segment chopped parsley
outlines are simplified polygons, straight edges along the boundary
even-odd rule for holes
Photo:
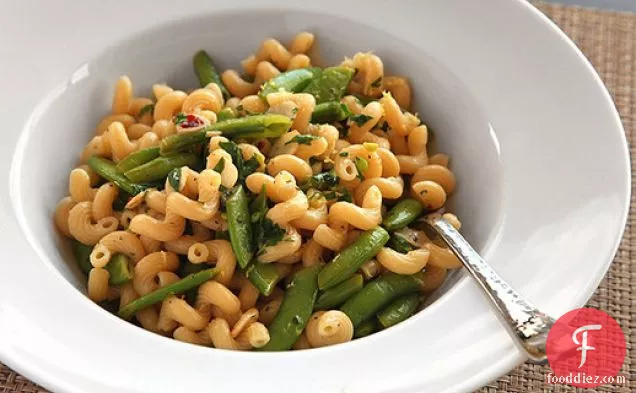
[[[148,104],[140,109],[138,116],[138,117],[142,117],[146,115],[146,114],[150,114],[152,115],[154,111],[154,104]]]
[[[361,126],[368,122],[368,121],[372,119],[372,117],[364,114],[358,114],[360,115],[356,115],[350,116],[350,120],[354,122],[359,126]]]
[[[181,172],[181,168],[175,168],[168,174],[167,178],[169,183],[174,190],[179,191],[180,185]]]
[[[381,76],[379,77],[371,83],[371,87],[375,88],[379,88],[381,86],[383,77]]]
[[[339,179],[332,170],[328,172],[323,172],[312,176],[303,186],[304,189],[313,188],[322,191],[329,190],[335,187],[339,184]]]
[[[174,116],[173,121],[176,125],[180,125],[179,124],[186,121],[187,119],[187,115],[182,112],[179,112]]]
[[[215,171],[219,173],[220,173],[224,170],[225,166],[225,159],[226,158],[222,157],[213,169]]]
[[[265,217],[262,221],[262,223],[259,241],[259,248],[263,249],[262,248],[275,245],[284,239],[286,231],[281,227],[269,219]]]
[[[264,219],[268,209],[265,185],[263,185],[262,189],[258,196],[254,199],[250,205],[251,217],[252,224],[256,224],[260,225],[261,221]]]
[[[341,189],[335,190],[326,191],[322,192],[322,196],[328,201],[336,200],[337,201],[342,201],[352,203],[353,201],[351,194],[348,189],[342,187]]]
[[[349,153],[347,152],[340,152],[339,155],[341,157],[348,157]]]
[[[311,145],[311,143],[315,140],[319,138],[319,137],[312,135],[298,135],[293,138],[284,144],[286,145],[291,143],[295,143],[307,145]]]
[[[240,183],[244,183],[245,178],[249,175],[255,172],[259,165],[259,161],[254,154],[249,160],[244,160],[242,153],[240,149],[236,143],[230,141],[228,142],[222,142],[218,145],[231,156],[233,162],[237,168],[238,172],[238,180]]]

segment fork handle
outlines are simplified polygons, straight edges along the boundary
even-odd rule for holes
[[[555,320],[539,310],[524,298],[502,279],[488,263],[479,255],[459,232],[448,222],[440,217],[427,218],[427,222],[445,242],[479,284],[483,291],[494,304],[505,321],[508,328],[518,340],[533,364],[545,364],[547,360],[546,349],[546,342],[548,333]]]

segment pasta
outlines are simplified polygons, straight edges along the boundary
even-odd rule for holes
[[[165,83],[152,84],[152,94],[136,96],[132,80],[126,75],[115,81],[110,107],[69,173],[67,195],[62,196],[52,216],[59,233],[70,240],[82,271],[86,274],[87,297],[103,306],[119,303],[118,315],[147,330],[191,344],[231,350],[280,350],[316,348],[344,343],[362,335],[361,326],[380,330],[409,317],[426,296],[442,285],[449,271],[462,265],[452,251],[429,238],[422,225],[423,217],[441,217],[458,230],[463,223],[448,208],[447,202],[459,187],[448,155],[433,151],[429,143],[429,130],[414,109],[412,83],[404,76],[388,74],[379,52],[358,52],[334,67],[315,67],[315,35],[302,31],[287,41],[266,37],[239,65],[243,70],[215,70],[207,53],[201,50],[193,58],[200,84],[176,89]],[[400,290],[384,282],[397,275],[408,285]],[[360,295],[365,302],[365,313],[351,312]],[[387,290],[363,291],[376,285]],[[382,321],[387,314],[400,320]]]
[[[353,324],[346,314],[340,311],[333,310],[331,311],[320,311],[313,314],[306,328],[307,339],[310,345],[315,348],[337,344],[346,342],[352,339],[354,331]]]

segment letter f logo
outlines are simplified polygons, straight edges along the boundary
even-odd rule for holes
[[[602,326],[599,324],[595,325],[586,325],[579,328],[574,331],[572,335],[572,339],[574,343],[581,346],[577,348],[577,351],[581,351],[581,362],[578,368],[580,368],[585,364],[587,351],[590,350],[594,350],[595,348],[587,345],[588,333],[589,330],[600,330]],[[577,335],[582,332],[582,338],[580,343],[578,340]]]

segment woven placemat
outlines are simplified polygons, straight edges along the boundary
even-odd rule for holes
[[[595,67],[606,84],[616,103],[631,145],[636,146],[634,127],[636,123],[636,24],[636,14],[600,11],[535,2],[535,5],[559,25],[579,46]],[[636,391],[636,366],[631,365],[636,359],[636,347],[629,342],[636,342],[636,261],[632,261],[632,255],[636,256],[636,240],[632,241],[632,228],[636,221],[636,211],[635,196],[632,194],[632,202],[625,235],[610,270],[588,305],[606,311],[616,319],[624,330],[627,340],[627,356],[620,374],[627,376],[627,383],[623,385],[607,385],[585,392],[616,392],[625,393]],[[545,374],[550,371],[549,366],[539,366],[523,364],[507,375],[479,390],[480,393],[570,392],[584,391],[566,386],[549,385],[545,383]],[[0,393],[46,393],[46,390],[32,383],[0,363]],[[632,172],[636,161],[636,148],[632,148]]]

